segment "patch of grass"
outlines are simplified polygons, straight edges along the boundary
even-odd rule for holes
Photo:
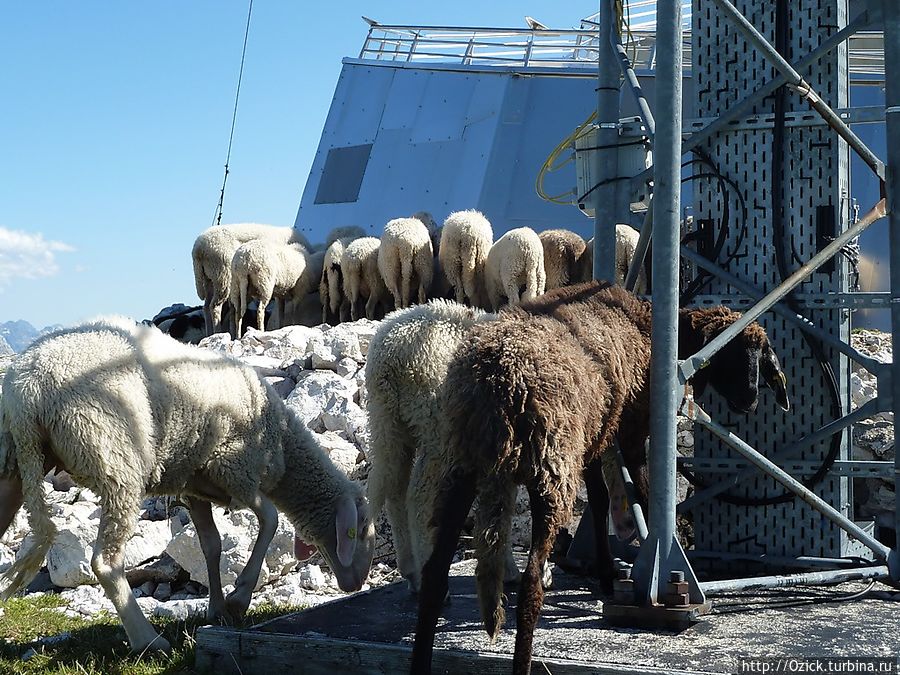
[[[71,618],[56,610],[66,605],[57,595],[43,595],[12,599],[0,605],[4,612],[0,620],[0,673],[14,675],[166,675],[201,673],[193,668],[196,630],[205,622],[200,618],[183,621],[153,619],[153,625],[173,647],[171,655],[148,654],[136,655],[130,653],[125,633],[117,616],[103,613],[89,619]],[[247,627],[303,608],[283,605],[262,605],[248,613],[245,623]],[[50,644],[39,644],[38,639],[65,633],[70,632],[70,639]],[[34,654],[26,661],[21,656],[33,648]]]

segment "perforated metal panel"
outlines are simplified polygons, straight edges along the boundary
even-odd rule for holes
[[[820,249],[824,232],[817,228],[817,213],[831,207],[836,228],[845,229],[848,222],[849,155],[845,143],[826,127],[786,127],[783,193],[783,207],[789,271],[793,271]],[[767,312],[761,319],[785,368],[793,409],[783,414],[764,390],[757,411],[749,417],[734,415],[710,392],[700,400],[709,413],[769,457],[835,418],[833,404],[821,370],[798,329]],[[840,556],[849,554],[848,537],[797,498],[786,504],[771,506],[736,506],[713,500],[695,510],[695,544],[698,549],[784,556]],[[773,131],[769,129],[729,131],[704,146],[721,173],[737,183],[747,204],[747,231],[742,243],[733,225],[721,259],[735,250],[738,257],[727,266],[729,271],[761,288],[772,289],[779,279],[773,248],[771,184]],[[695,0],[692,22],[692,69],[697,95],[696,117],[716,116],[774,77],[775,71],[714,6],[711,0]],[[791,0],[788,61],[796,61],[846,24],[846,0]],[[847,55],[843,47],[823,58],[813,71],[803,75],[833,108],[848,105]],[[735,4],[767,39],[774,43],[775,3],[768,0],[738,0]],[[715,181],[701,180],[694,186],[694,212],[697,218],[720,220],[723,200]],[[847,270],[843,260],[837,260],[831,273],[817,272],[797,289],[801,294],[846,291]],[[850,516],[851,496],[847,478],[829,477],[816,488],[818,495]],[[833,335],[847,340],[850,332],[846,309],[806,310],[810,317]],[[782,487],[760,474],[727,493],[747,497],[764,497],[783,493]],[[825,352],[835,373],[843,407],[847,411],[849,371],[846,359],[826,347]],[[734,454],[698,427],[694,449],[696,457],[722,457]],[[830,446],[826,441],[793,456],[820,463]],[[787,111],[809,109],[795,92],[787,93]],[[737,294],[725,284],[715,281],[708,287],[710,293]],[[756,113],[772,113],[772,96],[756,107]],[[839,459],[847,458],[847,443],[843,440]],[[739,207],[734,195],[730,195],[732,215]]]

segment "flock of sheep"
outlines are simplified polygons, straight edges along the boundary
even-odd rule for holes
[[[103,320],[44,336],[14,361],[6,374],[0,406],[0,535],[25,503],[37,545],[19,557],[0,582],[3,599],[18,591],[40,568],[54,532],[41,482],[48,469],[63,469],[99,495],[102,514],[91,566],[121,618],[133,650],[169,648],[141,612],[124,576],[124,551],[144,494],[176,494],[187,500],[210,572],[209,620],[236,620],[246,611],[280,510],[293,521],[300,551],[316,544],[345,591],[358,590],[365,581],[375,549],[373,519],[384,508],[393,530],[399,570],[420,597],[412,672],[429,673],[437,623],[447,592],[447,576],[464,521],[475,504],[476,578],[484,628],[494,638],[504,625],[503,583],[519,577],[514,673],[529,673],[533,633],[549,578],[546,563],[558,529],[571,515],[579,480],[584,477],[595,519],[601,582],[609,589],[614,569],[605,531],[611,498],[600,465],[616,437],[646,510],[648,488],[645,447],[649,429],[650,303],[616,285],[580,280],[589,263],[590,244],[561,230],[539,235],[523,227],[493,241],[490,225],[480,213],[452,213],[439,233],[425,214],[390,221],[381,240],[337,231],[324,250],[313,251],[293,234],[257,226],[211,228],[198,237],[194,260],[211,330],[221,319],[220,308],[229,298],[239,321],[249,297],[260,298],[260,318],[269,299],[302,301],[319,279],[323,312],[374,315],[380,302],[395,305],[370,342],[366,372],[372,445],[368,494],[337,470],[312,434],[253,370],[226,357],[178,343],[156,329],[123,320]],[[753,322],[693,378],[697,394],[708,384],[737,412],[754,411],[761,385],[771,388],[780,407],[789,407],[784,377],[764,330]],[[252,509],[261,525],[250,559],[227,598],[219,580],[220,539],[211,515],[211,502]],[[679,357],[686,358],[741,316],[723,307],[681,311],[679,323]],[[518,572],[508,546],[516,487],[528,490],[533,524],[532,544],[524,572]],[[616,531],[630,537],[627,523]]]
[[[204,302],[205,334],[226,330],[239,337],[249,302],[258,300],[256,328],[265,328],[265,309],[273,299],[275,312],[267,327],[277,328],[300,320],[301,309],[320,304],[323,323],[382,317],[388,312],[433,298],[448,298],[496,312],[506,300],[511,306],[534,298],[549,290],[591,279],[593,245],[574,232],[560,228],[537,233],[528,227],[513,229],[494,241],[493,229],[487,218],[476,210],[452,212],[440,228],[427,211],[388,221],[380,238],[368,236],[357,226],[334,228],[323,245],[313,246],[294,228],[254,224],[219,225],[207,229],[196,238],[192,253],[197,294]],[[617,282],[623,281],[635,249],[638,233],[626,224],[616,226],[616,256]],[[647,285],[644,274],[639,275],[636,291],[641,293]],[[235,317],[223,322],[222,315]]]

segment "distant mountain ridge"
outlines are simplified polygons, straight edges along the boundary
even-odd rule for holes
[[[37,338],[60,327],[58,324],[38,330],[26,320],[16,320],[14,321],[0,322],[0,355],[3,355],[3,348],[4,344],[11,348],[11,350],[17,353],[23,351]]]

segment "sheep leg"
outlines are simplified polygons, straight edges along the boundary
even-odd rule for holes
[[[419,588],[418,572],[413,551],[412,539],[406,501],[401,494],[399,499],[394,496],[389,496],[385,503],[385,510],[390,523],[395,547],[397,567],[402,577],[408,581],[409,590],[414,593],[418,592]]]
[[[227,597],[225,602],[227,614],[234,617],[243,617],[249,607],[252,593],[257,583],[266,552],[275,534],[278,524],[278,513],[276,508],[268,498],[257,492],[253,499],[248,505],[259,521],[259,533],[253,547],[249,560],[235,582],[235,588]]]
[[[370,320],[374,320],[377,318],[376,315],[377,308],[379,301],[379,296],[374,292],[370,294],[365,306],[365,310],[366,318]]]
[[[275,299],[275,306],[272,319],[269,326],[270,330],[280,329],[286,325],[285,317],[286,307],[286,299],[281,297]]]
[[[124,562],[125,544],[133,532],[137,514],[134,508],[123,508],[122,500],[112,500],[104,499],[91,565],[95,575],[114,606],[127,634],[132,651],[138,653],[148,650],[170,652],[171,648],[168,642],[157,633],[141,610],[125,577]]]
[[[513,279],[505,281],[504,288],[510,306],[514,306],[520,304],[519,288],[518,283]]]
[[[479,488],[479,495],[475,516],[476,521],[475,540],[477,563],[475,575],[482,618],[485,629],[492,641],[496,639],[505,621],[505,612],[502,605],[503,584],[508,572],[508,564],[511,557],[510,545],[511,517],[515,507],[516,486],[504,476],[493,474],[483,480]],[[514,581],[518,579],[518,570],[513,560],[512,566],[515,571]]]
[[[562,484],[554,484],[549,488],[538,485],[529,486],[529,494],[532,516],[532,544],[527,563],[523,572],[517,597],[517,625],[513,664],[513,673],[519,675],[529,675],[531,668],[531,659],[534,630],[542,607],[544,593],[542,582],[544,566],[549,557],[556,535],[557,528],[564,510],[563,505],[568,495],[563,494]],[[560,490],[560,494],[554,494],[553,489]]]
[[[612,593],[613,582],[616,573],[609,541],[608,529],[609,507],[609,493],[603,475],[601,458],[597,457],[586,465],[584,469],[584,477],[588,495],[589,505],[592,511],[596,551],[595,571],[600,580],[602,591],[607,594]]]
[[[211,290],[205,294],[203,309],[206,336],[212,335],[214,331],[214,325],[212,313],[212,302],[213,298]]]
[[[16,514],[23,503],[22,479],[17,473],[6,477],[0,478],[0,538],[4,535],[14,519]]]
[[[401,260],[401,275],[400,308],[405,308],[412,304],[411,289],[412,276],[413,272],[412,265],[412,260],[404,256]]]
[[[347,276],[346,282],[349,282],[349,289],[345,289],[349,297],[350,311],[350,315],[351,321],[355,321],[359,318],[358,313],[360,297],[359,281],[357,272]]]
[[[211,623],[219,623],[225,616],[225,604],[220,575],[221,538],[214,521],[210,502],[202,499],[190,498],[188,502],[191,518],[196,530],[201,548],[207,565],[209,596],[209,601],[207,617]]]
[[[257,327],[259,331],[265,331],[265,314],[270,298],[260,296],[259,301],[257,312]]]
[[[411,673],[416,674],[430,673],[437,622],[448,591],[448,574],[463,525],[474,500],[476,491],[476,482],[471,474],[451,471],[442,481],[437,492],[433,522],[439,523],[435,538],[434,550],[423,568],[417,625],[413,649]]]

